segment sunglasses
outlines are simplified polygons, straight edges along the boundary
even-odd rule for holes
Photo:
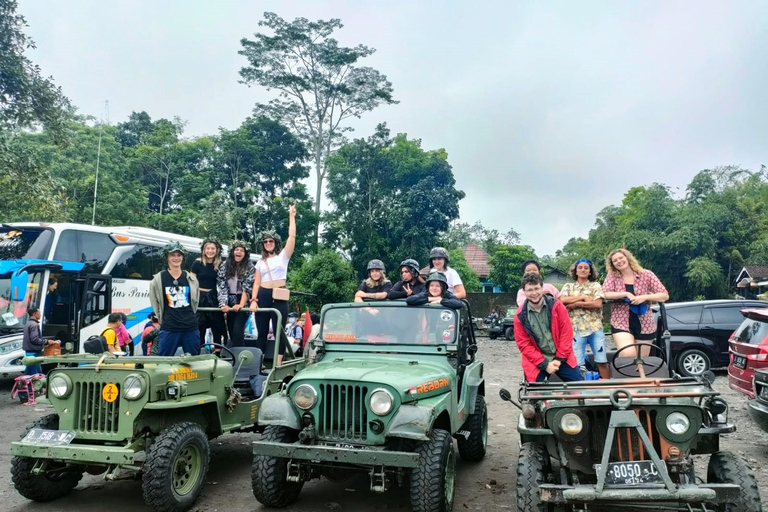
[[[264,242],[262,243],[267,244],[271,243],[274,244],[275,242],[275,240],[273,239],[267,239],[262,241]]]

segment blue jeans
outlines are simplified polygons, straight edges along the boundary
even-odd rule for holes
[[[200,349],[200,343],[199,332],[197,328],[193,330],[184,332],[167,331],[160,328],[158,339],[154,341],[159,343],[158,352],[158,356],[173,356],[181,345],[183,349],[184,353],[188,353],[194,355],[199,355]]]
[[[584,380],[580,370],[578,368],[570,367],[567,363],[563,362],[558,370],[555,372],[563,382],[578,381]],[[540,371],[536,379],[536,382],[542,382],[550,375],[545,371]]]
[[[599,330],[585,336],[581,336],[575,333],[573,345],[575,355],[579,366],[585,366],[586,360],[586,346],[589,345],[593,354],[595,363],[607,363],[607,354],[605,346],[605,335],[603,330]]]
[[[32,375],[39,374],[43,373],[41,364],[37,364],[31,365],[26,366],[24,373],[26,375]],[[40,357],[44,354],[41,352],[25,352],[25,356],[30,357]]]

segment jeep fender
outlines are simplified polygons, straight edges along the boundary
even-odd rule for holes
[[[469,366],[465,375],[466,390],[466,398],[465,402],[468,414],[474,414],[475,410],[476,398],[478,394],[485,396],[485,384],[483,374],[483,367],[482,363],[478,363]]]
[[[298,431],[302,429],[300,415],[292,401],[287,395],[279,394],[275,394],[265,397],[259,409],[258,420],[258,425],[265,425],[284,426]]]
[[[390,437],[404,438],[425,441],[429,441],[429,435],[437,418],[445,411],[450,419],[452,393],[446,393],[421,400],[414,404],[404,404],[400,406],[390,421],[385,436]],[[451,424],[451,431],[455,431],[457,426]]]

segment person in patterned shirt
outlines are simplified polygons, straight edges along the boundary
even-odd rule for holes
[[[655,339],[657,327],[650,305],[653,302],[666,302],[669,298],[666,288],[652,271],[644,269],[629,251],[623,248],[612,251],[606,258],[607,276],[603,284],[603,289],[606,299],[613,301],[611,305],[611,328],[615,346],[619,349],[634,343],[645,343],[652,344]],[[626,350],[621,356],[631,357],[636,355],[636,350]],[[644,349],[642,355],[647,355],[651,351]]]
[[[574,332],[574,352],[580,367],[584,367],[586,363],[586,344],[590,345],[595,363],[601,378],[606,379],[610,377],[605,346],[605,337],[602,321],[602,309],[604,294],[601,286],[597,281],[597,272],[591,261],[586,259],[580,259],[570,268],[570,275],[574,282],[565,283],[560,292],[560,300],[568,310]]]

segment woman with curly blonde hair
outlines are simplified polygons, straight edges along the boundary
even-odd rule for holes
[[[606,258],[606,267],[607,275],[602,287],[606,298],[611,301],[611,329],[615,346],[619,349],[634,343],[652,343],[656,336],[656,325],[650,306],[651,302],[666,302],[669,298],[668,291],[652,271],[644,269],[629,250],[622,248],[611,251]],[[628,357],[636,355],[631,349],[621,354]]]

